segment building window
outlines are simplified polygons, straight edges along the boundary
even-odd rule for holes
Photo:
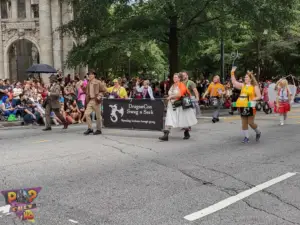
[[[39,18],[39,5],[37,4],[32,4],[31,6],[33,14],[33,18]]]
[[[26,18],[26,9],[25,0],[18,0],[18,7],[17,5],[18,9],[18,18]]]
[[[11,18],[11,1],[9,0],[1,0],[1,17],[2,19],[6,19]]]

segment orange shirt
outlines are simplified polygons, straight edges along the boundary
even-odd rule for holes
[[[218,93],[220,92],[224,92],[225,90],[224,86],[220,83],[213,83],[213,82],[209,85],[208,90],[208,92],[211,97],[219,97],[222,95]]]

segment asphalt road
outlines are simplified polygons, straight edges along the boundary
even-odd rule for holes
[[[300,109],[294,109],[286,125],[281,128],[277,116],[259,114],[257,121],[263,133],[259,144],[253,141],[246,145],[241,144],[240,120],[238,116],[227,117],[218,124],[213,124],[208,120],[202,119],[197,126],[193,127],[191,140],[182,141],[182,131],[173,131],[169,142],[158,142],[159,132],[105,129],[102,136],[83,136],[86,126],[74,126],[66,131],[56,128],[46,133],[42,132],[40,127],[34,128],[9,128],[0,130],[0,190],[14,189],[39,186],[43,188],[35,202],[39,208],[34,211],[37,225],[66,225],[70,224],[99,225],[226,225],[283,225],[300,224],[300,173],[300,135]],[[24,224],[13,215],[3,214],[4,199],[0,197],[0,225]],[[255,135],[251,130],[251,139]]]

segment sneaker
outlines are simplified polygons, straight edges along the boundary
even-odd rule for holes
[[[284,122],[280,122],[280,125],[283,126],[284,124]]]
[[[261,132],[260,132],[256,134],[256,142],[258,142],[259,141],[261,136]]]
[[[245,144],[248,143],[249,143],[249,138],[245,137],[243,141],[241,142]]]

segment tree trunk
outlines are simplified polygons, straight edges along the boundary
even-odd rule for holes
[[[177,28],[178,17],[176,16],[174,16],[170,18],[169,35],[169,77],[172,77],[174,73],[179,72],[178,69],[179,58],[178,53],[178,37]]]

